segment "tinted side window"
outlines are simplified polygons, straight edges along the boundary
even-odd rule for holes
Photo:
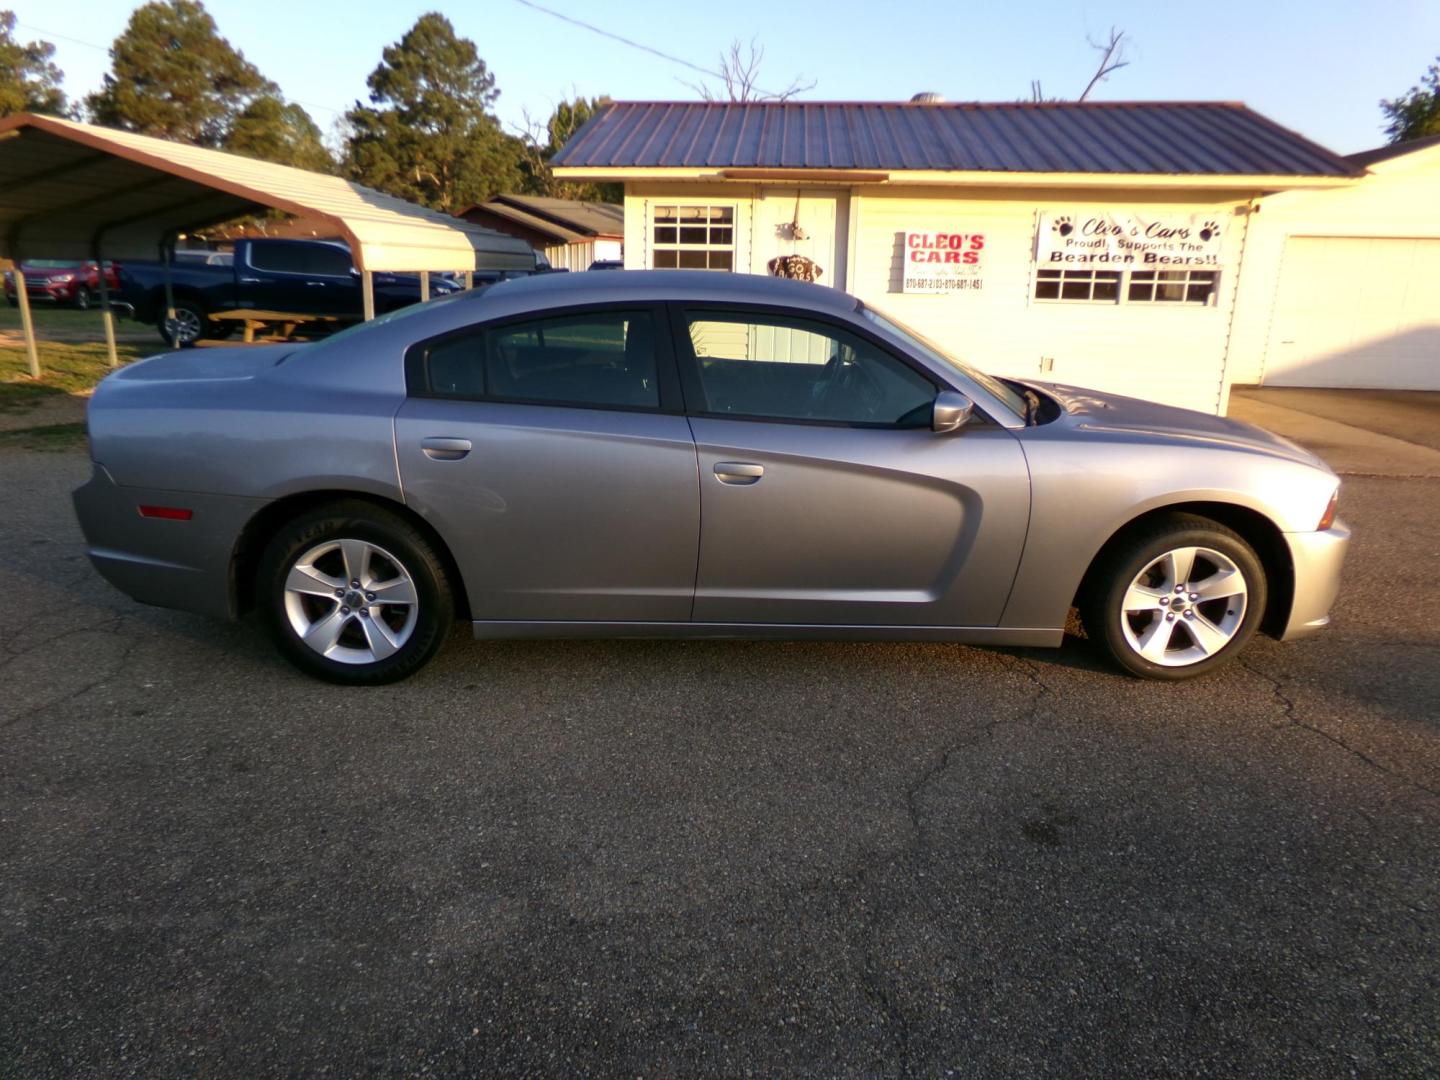
[[[909,426],[928,425],[937,389],[927,378],[868,341],[835,326],[784,316],[689,311],[686,318],[707,412],[769,418]]]
[[[426,353],[426,379],[430,392],[439,395],[592,406],[655,407],[659,406],[654,321],[649,313],[641,311],[609,311],[507,324],[435,344]]]
[[[250,254],[250,264],[256,268],[269,271],[301,274],[307,272],[305,248],[294,244],[257,242],[251,245]]]
[[[305,249],[307,273],[335,277],[349,277],[352,266],[351,255],[342,249],[326,246],[318,246]]]

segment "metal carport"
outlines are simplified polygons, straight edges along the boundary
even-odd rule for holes
[[[178,234],[271,209],[326,220],[347,240],[363,278],[364,318],[374,317],[373,272],[420,272],[423,292],[429,270],[469,274],[476,270],[522,270],[535,268],[535,253],[525,242],[340,178],[157,138],[50,117],[21,113],[0,119],[0,253],[19,264],[23,256],[88,259],[160,258]],[[38,355],[26,288],[16,281],[31,373],[39,375]],[[102,295],[102,309],[112,366],[117,360],[108,294]]]

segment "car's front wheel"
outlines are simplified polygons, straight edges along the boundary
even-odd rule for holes
[[[407,678],[427,662],[442,643],[453,619],[453,600],[442,561],[427,537],[398,515],[363,501],[346,501],[322,507],[293,519],[272,538],[261,559],[257,579],[257,605],[282,653],[301,670],[338,684],[375,685]]]
[[[1086,631],[1127,671],[1146,678],[1177,680],[1204,674],[1234,658],[1255,632],[1267,604],[1267,582],[1262,563],[1251,546],[1235,532],[1212,520],[1178,513],[1159,520],[1120,540],[1104,555],[1091,575],[1089,593],[1081,609]]]

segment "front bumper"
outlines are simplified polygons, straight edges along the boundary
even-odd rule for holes
[[[50,303],[63,304],[73,302],[78,286],[71,284],[51,286],[39,286],[31,285],[27,287],[27,298],[32,303]],[[17,295],[13,286],[5,289],[7,298],[13,302],[17,302]]]
[[[1342,566],[1351,536],[1349,528],[1338,518],[1328,530],[1285,534],[1294,573],[1294,589],[1289,617],[1279,637],[1284,641],[1302,638],[1328,626],[1331,620],[1330,610],[1339,592]]]
[[[237,609],[232,570],[236,542],[248,520],[265,504],[263,500],[120,486],[101,463],[94,463],[91,479],[71,495],[88,547],[89,558],[99,573],[113,585],[139,602],[226,618],[234,618]],[[141,516],[140,506],[182,507],[193,511],[190,520],[181,521]]]

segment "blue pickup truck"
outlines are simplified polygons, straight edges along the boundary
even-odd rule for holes
[[[211,320],[212,313],[245,309],[284,313],[359,317],[363,309],[361,279],[346,244],[334,241],[243,239],[235,242],[233,253],[178,251],[170,267],[176,318],[165,320],[165,269],[162,263],[125,261],[118,264],[118,302],[139,321],[156,325],[164,341],[187,345],[203,337],[223,337],[234,331],[235,323]],[[372,280],[377,315],[420,301],[419,275],[375,273]],[[450,275],[431,275],[430,294],[437,297],[464,287]],[[536,271],[476,271],[473,281],[477,284]]]

